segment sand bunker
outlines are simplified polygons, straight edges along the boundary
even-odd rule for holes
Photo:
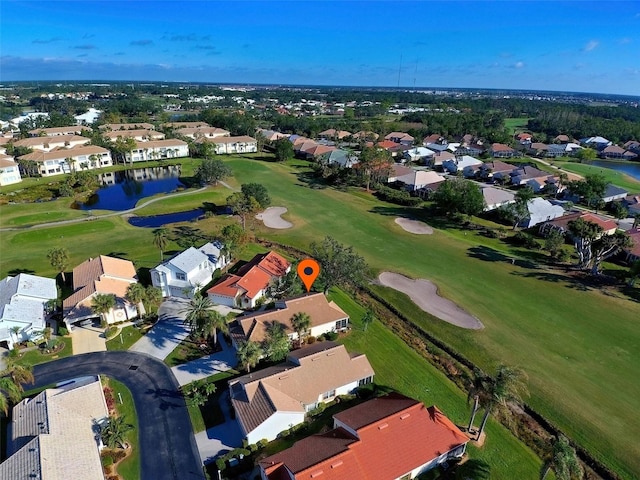
[[[400,217],[395,219],[395,223],[399,225],[401,228],[410,233],[422,235],[427,234],[433,234],[433,228],[423,222]]]
[[[382,272],[378,278],[380,284],[397,290],[408,295],[415,304],[424,311],[444,321],[462,328],[471,329],[482,329],[483,325],[478,319],[467,312],[451,301],[439,296],[437,290],[437,286],[428,280],[422,279],[414,280],[399,274],[388,272]]]
[[[281,218],[281,214],[282,215],[288,211],[285,207],[268,207],[264,212],[257,214],[255,218],[262,221],[266,227],[277,229],[286,229],[291,228],[293,224]]]

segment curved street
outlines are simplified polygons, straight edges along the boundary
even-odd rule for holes
[[[78,355],[35,366],[34,373],[36,380],[34,387],[38,387],[85,375],[93,375],[100,374],[110,376],[125,384],[133,396],[139,423],[139,437],[142,480],[205,480],[203,470],[184,399],[178,390],[179,386],[171,371],[164,363],[147,355],[132,352],[109,351]]]

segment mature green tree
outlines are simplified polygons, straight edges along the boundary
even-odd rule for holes
[[[291,343],[290,339],[286,333],[284,326],[280,323],[276,322],[271,322],[267,327],[267,335],[264,344],[264,352],[267,359],[272,362],[278,362],[283,360],[286,358],[291,347]]]
[[[303,287],[301,281],[298,279],[296,267],[294,264],[290,271],[285,275],[281,277],[276,277],[272,280],[267,289],[267,296],[273,299],[277,300],[288,297],[293,297],[303,293]]]
[[[368,309],[365,313],[362,318],[363,330],[366,332],[368,328],[376,319],[374,312],[372,310]]]
[[[518,404],[522,403],[522,396],[526,394],[527,390],[525,383],[526,375],[522,370],[500,365],[495,376],[486,382],[486,390],[479,392],[480,402],[485,411],[477,436],[478,440],[484,431],[489,415],[499,408],[503,409],[507,409],[507,403],[513,403]]]
[[[579,258],[578,267],[584,270],[590,269],[593,275],[599,274],[601,265],[603,261],[619,252],[620,250],[631,246],[632,242],[628,234],[625,232],[618,231],[612,235],[605,235],[603,229],[597,224],[580,219],[568,222],[568,229],[573,239],[575,248]]]
[[[298,342],[301,346],[304,342],[304,339],[308,336],[310,325],[311,327],[311,317],[305,312],[296,312],[291,318],[291,322],[298,339]]]
[[[597,151],[591,148],[582,148],[576,152],[575,157],[577,158],[582,162],[587,162],[591,161],[596,160],[597,156]]]
[[[116,416],[109,416],[107,423],[102,427],[101,436],[102,441],[107,447],[112,449],[117,448],[125,448],[126,446],[127,435],[129,431],[133,430],[133,425],[126,423],[124,416],[114,417]]]
[[[608,183],[605,177],[601,174],[590,174],[585,176],[585,180],[574,181],[570,182],[568,187],[571,192],[583,199],[584,203],[591,208],[597,209],[601,207],[603,197]]]
[[[627,285],[630,287],[634,287],[635,283],[640,276],[640,260],[635,260],[630,266],[630,271],[629,269],[630,277]]]
[[[482,460],[476,459],[470,459],[465,462],[457,466],[455,472],[455,480],[489,480],[491,477],[491,469],[490,465]]]
[[[139,318],[141,317],[141,313],[140,304],[146,299],[147,293],[145,287],[141,284],[136,282],[129,285],[126,292],[125,297],[127,300],[136,306],[137,313]]]
[[[381,183],[390,175],[393,164],[393,160],[390,153],[384,149],[376,147],[363,147],[357,164],[353,167],[357,174],[361,182],[369,192],[371,183]]]
[[[54,247],[48,251],[47,256],[50,262],[51,266],[55,268],[61,275],[63,283],[66,283],[65,272],[68,266],[69,260],[69,254],[68,250],[64,247]]]
[[[216,392],[217,388],[214,382],[207,381],[205,378],[201,380],[197,380],[186,385],[182,389],[184,396],[189,399],[191,404],[202,408],[207,402],[211,395]]]
[[[566,480],[579,479],[583,478],[583,471],[578,459],[575,451],[565,436],[560,435],[552,442],[551,449],[541,470],[541,480],[544,480],[550,471],[553,470],[557,480]]]
[[[257,183],[250,183],[246,184],[241,184],[241,192],[248,198],[254,198],[259,204],[261,209],[265,209],[271,205],[271,199],[267,189],[264,185]]]
[[[548,233],[545,238],[544,245],[544,249],[550,253],[551,258],[556,259],[560,258],[565,240],[564,234],[556,229],[551,229]]]
[[[11,406],[19,402],[22,397],[22,391],[12,380],[9,376],[0,377],[0,408],[7,416]]]
[[[509,205],[513,216],[513,229],[515,230],[520,222],[529,215],[528,204],[535,196],[533,189],[529,186],[525,186],[517,191],[515,195],[515,203]]]
[[[92,308],[93,312],[101,316],[102,321],[105,325],[107,322],[106,314],[113,309],[116,305],[116,299],[115,295],[111,294],[103,294],[97,293],[92,299]]]
[[[169,232],[167,228],[162,227],[153,230],[153,243],[160,251],[161,257],[161,261],[163,261],[163,253],[167,246],[169,239]]]
[[[223,180],[231,176],[232,172],[230,167],[220,159],[211,159],[205,158],[200,165],[196,168],[195,176],[201,184],[212,184],[217,185],[219,181]]]
[[[622,202],[618,201],[613,201],[610,206],[612,214],[617,220],[620,220],[626,218],[629,214],[629,213],[627,209]]]
[[[483,196],[479,186],[474,182],[458,178],[451,178],[442,183],[433,196],[433,200],[437,208],[445,214],[464,214],[469,216],[476,215],[482,212],[485,205]]]
[[[233,223],[222,228],[220,238],[223,245],[222,253],[229,262],[236,257],[238,251],[247,241],[247,236],[243,229],[240,225]]]
[[[294,149],[292,144],[288,138],[282,138],[275,141],[274,144],[274,151],[276,160],[280,162],[290,160],[294,158]]]
[[[353,247],[347,247],[340,243],[332,237],[326,236],[321,243],[313,242],[310,246],[312,255],[321,265],[319,283],[324,286],[325,295],[331,287],[335,285],[354,288],[362,284],[365,280],[368,274],[369,269],[363,257],[354,252]]]
[[[121,159],[124,165],[129,160],[132,166],[133,162],[132,151],[137,147],[136,140],[131,137],[126,137],[118,136],[113,144],[111,148]]]
[[[209,331],[210,324],[214,310],[212,310],[214,305],[209,299],[209,298],[198,293],[189,301],[189,306],[182,312],[186,314],[183,322],[190,327],[194,335],[199,336],[205,336]]]
[[[247,341],[240,344],[236,352],[239,364],[248,373],[257,365],[263,354],[262,348],[257,342]]]
[[[173,241],[175,241],[177,245],[184,249],[186,249],[204,244],[209,238],[201,229],[193,227],[189,225],[181,225],[173,229]]]
[[[260,205],[254,197],[248,197],[241,192],[237,192],[227,197],[226,202],[232,210],[234,214],[240,216],[243,231],[246,230],[246,224],[247,218],[256,213],[261,209]]]

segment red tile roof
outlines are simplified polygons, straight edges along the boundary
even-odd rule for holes
[[[285,467],[293,473],[295,480],[310,479],[319,476],[324,480],[394,480],[442,455],[467,443],[469,439],[435,406],[427,408],[421,403],[398,394],[391,394],[384,397],[374,399],[347,410],[334,416],[336,428],[322,435],[315,435],[297,443],[293,447],[265,459],[259,464],[271,480],[280,479],[281,471]]]
[[[382,148],[386,149],[393,148],[397,147],[398,144],[389,140],[383,140],[385,141],[378,142],[377,145]]]

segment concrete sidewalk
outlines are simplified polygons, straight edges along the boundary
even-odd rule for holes
[[[237,421],[231,418],[229,398],[229,391],[227,390],[219,397],[219,404],[225,419],[225,423],[216,426],[195,435],[196,442],[201,458],[203,464],[209,463],[213,461],[219,456],[224,454],[234,449],[242,446],[242,435]]]
[[[227,344],[222,334],[218,333],[218,341],[222,348],[222,351],[206,356],[178,366],[172,367],[172,371],[178,382],[181,386],[212,375],[229,370],[237,365],[236,351]]]

